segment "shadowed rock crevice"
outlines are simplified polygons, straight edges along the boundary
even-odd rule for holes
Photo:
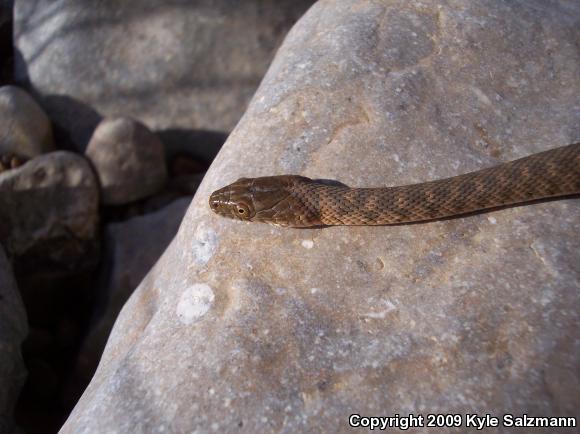
[[[15,432],[16,428],[13,415],[16,401],[27,376],[27,371],[22,360],[21,345],[28,332],[27,317],[19,290],[12,272],[12,268],[0,244],[0,377],[2,384],[0,391],[0,432]]]

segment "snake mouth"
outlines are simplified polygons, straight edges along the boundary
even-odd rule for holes
[[[220,205],[220,202],[218,198],[214,197],[215,192],[214,194],[211,195],[209,201],[209,205],[211,210],[217,213]]]
[[[209,202],[209,206],[212,211],[222,216],[228,217],[232,217],[229,211],[229,207],[227,205],[229,201],[229,193],[230,192],[223,188],[215,191],[210,195]]]
[[[211,210],[217,213],[223,201],[222,198],[223,195],[220,190],[218,190],[213,192],[210,196],[209,201],[209,205]]]

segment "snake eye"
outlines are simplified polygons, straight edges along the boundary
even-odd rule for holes
[[[244,204],[237,204],[236,207],[236,212],[238,216],[242,218],[247,217],[250,215],[250,211],[248,207]]]

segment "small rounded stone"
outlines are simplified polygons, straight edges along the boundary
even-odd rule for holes
[[[0,90],[0,154],[13,154],[28,158],[32,158],[54,150],[51,123],[44,111],[28,93],[15,86],[2,86]]]
[[[98,176],[101,188],[102,202],[107,205],[116,205],[125,204],[151,195],[159,191],[165,184],[167,177],[163,145],[156,135],[151,132],[146,126],[128,117],[106,118],[97,127],[90,141],[85,154],[93,164]]]

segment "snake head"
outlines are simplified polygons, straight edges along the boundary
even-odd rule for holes
[[[293,192],[298,183],[311,183],[311,179],[293,175],[276,176],[255,178],[242,178],[231,184],[212,193],[209,200],[209,206],[216,213],[224,217],[245,221],[258,221],[283,226],[311,226],[312,222],[305,223],[305,208],[303,203]]]

